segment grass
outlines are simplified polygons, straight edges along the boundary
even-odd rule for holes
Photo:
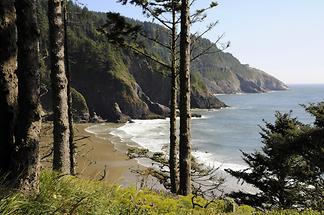
[[[19,193],[13,193],[1,198],[0,203],[0,214],[13,215],[68,214],[82,214],[86,215],[95,214],[131,214],[129,215],[142,214],[175,214],[179,215],[184,214],[235,214],[239,215],[256,214],[263,214],[248,206],[236,206],[236,211],[232,213],[227,212],[229,207],[226,201],[218,200],[210,204],[206,209],[198,207],[193,208],[191,196],[185,197],[147,190],[138,190],[134,188],[122,188],[116,185],[110,185],[102,182],[85,180],[69,176],[64,176],[48,171],[44,171],[41,176],[39,193],[28,196],[24,196]],[[273,215],[300,214],[296,211],[291,211],[272,211],[266,214]],[[208,201],[198,197],[194,202],[204,206]],[[320,215],[320,212],[310,211],[306,211],[301,214],[305,215]]]

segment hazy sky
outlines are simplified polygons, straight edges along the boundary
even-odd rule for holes
[[[288,84],[295,83],[324,83],[324,0],[218,0],[219,6],[209,13],[209,17],[205,24],[201,24],[193,27],[194,32],[201,28],[201,32],[210,21],[216,20],[220,21],[219,25],[210,33],[206,37],[212,40],[216,39],[219,34],[226,33],[223,42],[230,41],[232,46],[226,51],[231,53],[235,56],[242,62],[263,70],[273,75]],[[110,11],[114,11],[119,12],[123,15],[137,19],[143,20],[144,18],[140,9],[129,6],[125,6],[115,3],[115,0],[79,0],[80,2],[85,3],[90,10],[101,11],[105,12]],[[200,7],[209,2],[209,0],[198,0],[196,7]]]

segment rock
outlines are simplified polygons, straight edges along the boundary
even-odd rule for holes
[[[203,116],[201,114],[193,113],[192,112],[191,117],[196,118],[201,118]]]
[[[72,102],[72,108],[73,120],[77,122],[88,122],[90,119],[90,114],[87,102],[83,95],[80,92],[73,88],[71,88]],[[46,89],[44,93],[41,98],[41,100],[42,110],[46,113],[43,119],[45,121],[50,121],[53,119],[52,114],[52,93],[51,89]]]
[[[118,103],[114,103],[114,107],[113,112],[111,118],[112,120],[110,121],[117,123],[125,123],[129,121],[130,119],[130,117],[122,113],[122,111],[121,111],[119,106]]]
[[[90,120],[91,123],[102,123],[107,122],[101,118],[101,117],[96,114],[96,112],[93,112],[93,115]]]
[[[192,90],[191,101],[191,106],[192,108],[209,109],[217,109],[225,107],[229,107],[224,103],[222,102],[213,95],[206,93],[205,94],[197,92],[196,90]]]
[[[250,93],[255,93],[266,92],[265,90],[256,84],[252,81],[248,80],[244,80],[243,78],[238,75],[239,76],[237,76],[240,81],[240,88],[243,92]]]
[[[168,115],[169,115],[170,111],[171,110],[167,107],[161,104],[151,101],[151,99],[144,93],[139,85],[137,85],[137,93],[142,100],[143,101],[148,105],[149,110],[153,113],[157,115],[162,115],[160,116],[164,117]]]
[[[134,123],[136,122],[131,119],[129,119],[128,122],[130,123]]]
[[[79,122],[85,122],[89,121],[90,117],[88,106],[85,99],[82,94],[73,88],[71,88],[72,102],[73,117],[74,121]]]

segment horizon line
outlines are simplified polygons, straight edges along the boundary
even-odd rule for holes
[[[320,83],[319,82],[311,83],[303,83],[297,82],[299,83],[284,83],[287,85],[324,85],[324,82]]]

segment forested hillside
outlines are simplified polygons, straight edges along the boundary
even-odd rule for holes
[[[97,28],[104,24],[106,17],[105,13],[92,12],[78,6],[69,4],[69,25],[68,32],[69,52],[72,86],[76,90],[72,90],[74,103],[73,108],[78,119],[88,119],[90,114],[96,113],[100,116],[111,121],[116,121],[120,119],[120,112],[132,118],[146,118],[167,115],[170,98],[170,78],[168,72],[161,66],[141,56],[134,54],[130,51],[109,44],[104,36],[97,32]],[[230,54],[221,52],[203,56],[192,63],[192,90],[191,103],[193,108],[220,108],[226,105],[212,95],[216,93],[261,92],[272,90],[283,90],[287,88],[283,83],[263,72],[242,64]],[[46,110],[50,110],[50,96],[48,47],[47,1],[40,1],[41,6],[38,11],[41,34],[42,74],[42,79],[44,94],[41,101]],[[145,33],[153,36],[159,34],[161,40],[168,40],[167,30],[160,26],[147,22],[141,23],[130,19],[131,21],[141,25]],[[159,59],[167,61],[169,52],[145,39],[143,43],[152,50]],[[206,39],[201,39],[194,45],[196,52],[209,46],[211,42]],[[216,45],[210,52],[217,50]]]

